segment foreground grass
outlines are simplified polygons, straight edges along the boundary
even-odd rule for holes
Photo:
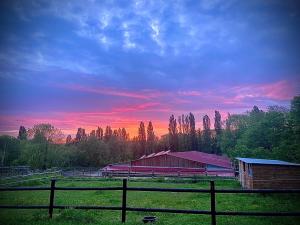
[[[39,225],[54,224],[70,225],[89,224],[102,224],[100,225],[120,224],[121,212],[117,211],[81,210],[76,210],[72,209],[62,210],[55,209],[52,220],[48,219],[48,214],[47,210],[30,210],[0,209],[0,224],[29,224]],[[217,194],[217,211],[300,211],[300,196],[296,194]],[[142,192],[129,192],[127,199],[128,207],[135,207],[170,208],[179,209],[210,210],[210,199],[209,194],[203,193],[182,193]],[[55,196],[55,205],[88,205],[121,206],[121,191],[56,191]],[[154,215],[158,217],[158,222],[155,224],[164,224],[168,225],[175,224],[210,224],[210,216],[204,215],[170,214],[166,213],[128,212],[126,224],[142,224],[141,219],[147,215]],[[0,204],[21,205],[49,205],[49,191],[29,191],[27,192],[0,192]],[[261,225],[276,224],[280,225],[299,224],[299,218],[293,217],[267,217],[217,216],[217,224],[230,224],[243,225],[250,224]],[[187,182],[162,182],[162,179],[152,180],[132,180],[128,182],[128,187],[155,187],[178,188],[209,188],[209,183],[204,181],[195,183]],[[122,180],[102,180],[84,181],[58,180],[56,186],[61,187],[99,187],[122,186]],[[240,188],[236,181],[226,181],[216,180],[216,189],[235,188]],[[26,185],[43,186],[49,186],[49,182],[43,182],[41,181]]]

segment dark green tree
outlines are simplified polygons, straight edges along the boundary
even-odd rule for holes
[[[85,132],[85,129],[81,128],[78,128],[78,130],[75,138],[75,142],[79,142],[88,140],[87,139],[87,136]]]
[[[77,160],[77,164],[81,166],[98,167],[107,165],[107,163],[109,163],[110,154],[109,156],[109,148],[108,144],[98,140],[95,136],[90,136],[86,141],[82,142],[79,143],[77,147],[77,156],[78,156]]]
[[[213,149],[214,153],[219,154],[221,154],[221,149],[220,145],[222,132],[222,128],[221,115],[219,112],[220,111],[215,111],[215,121],[214,125],[215,131],[214,144],[213,143],[214,148]]]
[[[292,99],[291,104],[290,118],[289,123],[290,125],[292,130],[293,130],[295,136],[298,137],[298,142],[300,139],[300,105],[300,96],[296,96]]]
[[[49,143],[52,144],[63,143],[64,139],[64,136],[60,129],[55,128],[55,127],[50,124],[38,124],[33,126],[33,128],[29,129],[28,133],[30,137],[33,137],[33,141],[41,146],[44,146],[43,157],[43,164],[42,168],[46,170],[47,165],[47,161],[48,153]]]
[[[189,144],[190,145],[189,148],[191,150],[197,150],[197,138],[196,134],[195,119],[194,115],[191,112],[189,115],[189,141],[190,139]]]
[[[21,140],[27,140],[27,132],[25,127],[24,126],[20,126],[19,130],[18,139]]]
[[[205,115],[203,118],[203,136],[202,141],[203,139],[202,147],[203,145],[203,151],[209,153],[213,153],[212,150],[212,142],[210,126],[211,126],[210,121],[210,119],[208,115]]]
[[[196,132],[197,138],[197,150],[199,151],[203,151],[202,135],[201,129],[199,127]]]
[[[156,138],[154,133],[154,129],[151,121],[149,121],[147,128],[147,142],[146,151],[147,155],[155,152],[155,140]]]
[[[89,136],[92,137],[96,137],[96,132],[97,131],[93,130],[91,131]]]
[[[106,142],[110,140],[112,138],[113,134],[113,132],[110,126],[106,126],[104,137],[104,141],[106,141]]]
[[[171,150],[176,151],[178,150],[178,135],[176,119],[175,120],[174,115],[171,115],[169,121],[169,129],[168,127],[169,133],[169,146]]]
[[[72,139],[71,135],[68,135],[66,139],[66,145],[68,145],[72,143]]]
[[[15,160],[17,160],[20,154],[20,141],[17,139],[11,136],[5,135],[1,136],[0,137],[0,154],[1,166],[11,166]]]
[[[98,140],[103,140],[103,129],[100,127],[98,127],[96,131],[96,136]]]
[[[129,135],[124,127],[123,129],[122,127],[121,132],[121,139],[125,141],[128,141],[129,139]]]
[[[139,156],[146,155],[146,134],[145,129],[144,122],[141,121],[139,126],[138,133],[139,150]]]

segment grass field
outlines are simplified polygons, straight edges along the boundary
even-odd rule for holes
[[[0,214],[0,224],[4,224],[8,225],[13,224],[32,224],[36,225],[53,224],[70,225],[89,224],[102,225],[121,224],[121,211],[80,210],[70,209],[64,210],[54,209],[53,219],[48,219],[48,210],[31,210],[1,209]],[[216,210],[223,211],[300,211],[300,194],[217,194],[216,199],[217,203]],[[210,210],[210,198],[208,193],[181,193],[141,192],[128,192],[127,202],[129,207],[142,207],[165,208],[183,209],[204,210]],[[121,206],[121,191],[55,191],[55,205],[90,205],[113,206]],[[126,224],[142,224],[141,219],[147,215],[154,215],[158,217],[158,221],[154,224],[167,224],[165,225],[178,224],[186,225],[201,224],[206,225],[210,224],[210,216],[202,215],[173,214],[163,213],[131,212],[127,212],[127,220]],[[21,192],[0,192],[0,204],[21,205],[47,205],[49,201],[49,191],[23,191]],[[277,225],[299,224],[299,218],[293,217],[257,217],[235,216],[217,216],[217,224],[229,224],[244,225],[248,224],[263,225]],[[165,182],[160,179],[149,180],[132,180],[128,181],[128,187],[154,187],[177,188],[209,188],[209,183],[204,181],[194,182],[170,182],[172,181]],[[67,180],[58,180],[56,186],[61,187],[98,187],[121,186],[123,180],[115,180],[110,180],[77,181]],[[238,182],[234,181],[226,181],[216,180],[216,189],[233,188],[240,188]],[[25,183],[28,186],[49,186],[51,182],[42,180]]]

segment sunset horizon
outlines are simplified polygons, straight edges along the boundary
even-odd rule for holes
[[[166,114],[166,118],[160,121],[158,120],[145,119],[143,120],[124,120],[121,122],[114,122],[110,124],[100,123],[96,123],[97,119],[87,122],[83,122],[75,123],[70,119],[71,115],[68,115],[67,117],[69,121],[62,119],[60,122],[60,117],[59,112],[55,119],[47,118],[34,118],[33,122],[32,120],[27,121],[28,118],[24,119],[16,119],[16,125],[15,130],[11,130],[5,131],[1,130],[0,135],[10,135],[16,137],[18,136],[20,126],[24,126],[28,130],[32,128],[34,125],[43,124],[50,124],[56,128],[60,129],[64,135],[65,139],[69,134],[73,138],[75,138],[79,128],[84,128],[87,135],[88,135],[99,127],[105,130],[108,125],[112,130],[116,130],[120,128],[125,128],[128,133],[131,140],[138,135],[138,131],[140,122],[144,122],[146,128],[149,122],[152,122],[154,129],[155,135],[159,138],[164,135],[168,135],[169,117],[173,114],[178,122],[178,116],[187,115],[191,113],[195,115],[196,127],[197,131],[199,129],[203,132],[203,116],[208,115],[211,121],[211,130],[214,130],[214,116],[215,111],[219,111],[221,115],[221,120],[223,125],[223,129],[225,129],[225,122],[229,115],[242,114],[247,114],[257,105],[253,105],[244,111],[227,112],[221,111],[217,109],[208,110],[207,113],[203,112],[196,113],[192,112],[183,112],[180,114],[176,114],[172,113]],[[85,117],[101,115],[103,113],[94,112],[80,113],[72,112],[72,115],[76,116],[78,119],[74,121],[83,120]],[[290,99],[286,104],[276,105],[277,106],[285,108],[287,111],[290,107],[290,101],[293,99]],[[262,106],[264,105],[258,106],[260,110],[266,111],[269,106],[276,106],[273,104],[274,105]],[[20,122],[18,126],[17,122]]]

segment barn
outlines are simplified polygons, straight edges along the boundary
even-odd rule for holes
[[[239,180],[243,188],[252,189],[300,189],[300,164],[298,164],[277,160],[273,160],[250,158],[235,158],[238,160],[239,170]]]
[[[107,171],[121,171],[131,173],[144,173],[176,175],[186,175],[184,176],[194,175],[234,176],[234,171],[230,159],[224,156],[222,156],[195,151],[174,152],[168,151],[160,151],[162,152],[154,153],[149,155],[145,155],[138,159],[134,160],[127,164],[118,164],[110,165],[104,168]]]

